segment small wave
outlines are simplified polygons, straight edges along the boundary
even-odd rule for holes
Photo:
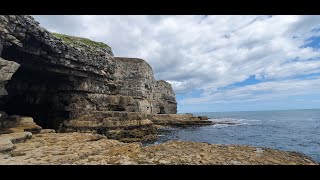
[[[248,119],[238,118],[240,119],[236,118],[212,118],[208,120],[216,122],[224,121],[237,122],[251,121],[249,122],[258,122],[262,120],[254,119]]]
[[[233,119],[237,121],[244,122],[245,120],[245,122],[249,121],[247,122],[259,122],[262,120],[252,119]]]
[[[219,128],[232,126],[233,125],[225,124],[216,124],[211,126],[214,127]]]
[[[214,127],[227,127],[231,126],[246,125],[254,125],[258,122],[262,120],[253,119],[249,119],[239,118],[240,119],[232,118],[220,118],[218,119],[208,119],[212,122],[217,124],[214,125]]]

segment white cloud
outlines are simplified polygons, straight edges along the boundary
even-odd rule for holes
[[[249,85],[232,89],[228,89],[223,91],[218,91],[204,97],[198,98],[192,98],[184,100],[180,103],[185,104],[195,104],[212,102],[219,103],[223,103],[241,102],[263,100],[275,98],[286,97],[293,95],[298,95],[313,94],[320,93],[320,77],[316,78],[311,78],[302,80],[300,79],[275,81],[265,82],[253,85]]]
[[[312,73],[320,73],[320,51],[303,46],[311,36],[320,36],[320,31],[311,31],[316,28],[320,28],[320,16],[199,16],[34,16],[44,27],[62,33],[85,37],[104,42],[111,46],[116,56],[138,57],[146,60],[153,68],[157,79],[163,79],[171,82],[177,94],[185,94],[195,90],[203,90],[202,98],[181,100],[181,103],[188,103],[214,101],[212,102],[239,100],[255,100],[268,97],[269,98],[292,95],[302,92],[318,91],[319,87],[318,79],[290,80],[291,78]],[[252,75],[265,81],[263,83],[221,91],[217,89],[248,79]]]

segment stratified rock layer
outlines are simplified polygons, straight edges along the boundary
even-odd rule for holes
[[[3,47],[1,57],[17,62],[22,66],[19,70],[8,87],[12,95],[9,93],[9,99],[28,92],[30,93],[28,99],[24,99],[20,96],[18,100],[22,103],[29,105],[29,109],[36,108],[36,105],[46,103],[50,106],[51,112],[46,113],[53,117],[63,116],[76,117],[95,110],[124,111],[154,113],[176,113],[176,106],[175,97],[170,84],[163,81],[157,81],[154,79],[152,69],[148,63],[141,59],[113,57],[111,49],[107,46],[95,46],[81,42],[82,38],[76,41],[77,37],[73,37],[66,42],[71,36],[55,36],[43,28],[30,16],[0,16],[0,22],[1,30],[0,30]],[[114,99],[111,103],[107,103],[109,98]],[[22,110],[27,107],[21,107]],[[18,95],[15,91],[19,91]],[[9,107],[9,111],[13,111]]]
[[[3,42],[1,57],[5,59],[19,63],[20,67],[6,86],[9,95],[0,98],[0,108],[10,114],[18,114],[32,117],[42,126],[46,128],[57,128],[62,121],[71,117],[75,117],[80,113],[88,113],[98,105],[91,101],[91,97],[101,94],[109,95],[116,94],[118,89],[114,81],[114,62],[111,61],[113,55],[110,48],[106,47],[95,47],[87,45],[77,46],[67,43],[56,37],[42,27],[30,16],[4,16],[0,15],[0,35]]]
[[[154,79],[153,72],[151,66],[142,59],[132,58],[115,57],[116,65],[115,76],[121,86],[119,94],[125,96],[131,96],[133,99],[133,103],[126,107],[123,107],[123,110],[137,112],[141,112],[149,114],[177,114],[177,104],[175,99],[175,95],[170,84],[168,82],[161,80],[157,81]]]
[[[21,132],[26,131],[34,133],[38,133],[43,129],[35,123],[31,117],[22,117],[17,115],[11,116],[7,116],[6,113],[2,112],[0,112],[0,115],[3,114],[2,117],[3,115],[2,119],[0,116],[0,134],[15,132]]]
[[[169,126],[191,126],[189,125],[196,126],[208,125],[212,125],[214,124],[210,121],[206,121],[209,119],[207,117],[201,116],[197,117],[192,114],[154,114],[152,115],[148,115],[148,119],[149,119],[155,124]]]
[[[157,139],[157,131],[152,122],[147,118],[147,114],[134,112],[102,111],[101,112],[97,111],[98,112],[91,112],[90,114],[79,117],[65,122],[60,128],[60,132],[90,132],[102,134],[106,135],[109,138],[116,139],[124,142],[141,141],[149,141]]]
[[[130,164],[196,164],[200,165],[204,164],[237,165],[258,165],[269,164],[277,165],[281,164],[288,165],[316,165],[317,163],[305,156],[298,153],[275,150],[267,148],[233,145],[211,145],[206,143],[192,142],[186,142],[172,141],[162,144],[145,147],[138,143],[122,143],[116,140],[110,140],[103,136],[84,133],[50,133],[48,134],[39,134],[33,135],[31,139],[23,143],[16,144],[14,149],[6,153],[0,153],[0,164],[23,164],[27,165],[36,164],[121,164],[125,165]]]

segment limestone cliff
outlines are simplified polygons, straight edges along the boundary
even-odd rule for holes
[[[115,57],[116,65],[115,76],[118,82],[122,86],[119,93],[120,95],[133,97],[134,101],[134,107],[128,107],[125,111],[143,112],[149,114],[177,114],[176,106],[175,95],[170,84],[167,82],[162,80],[158,81],[154,80],[153,72],[151,66],[145,61],[141,59],[129,58]]]
[[[142,112],[151,114],[162,113],[176,113],[176,104],[175,97],[170,84],[163,81],[157,81],[154,79],[152,69],[148,63],[142,59],[124,58],[114,57],[110,47],[104,44],[91,41],[87,39],[51,33],[43,28],[30,16],[0,16],[1,47],[2,51],[1,57],[8,60],[17,62],[21,66],[6,87],[9,95],[1,99],[1,109],[6,111],[10,114],[21,114],[31,116],[43,126],[52,126],[56,127],[62,120],[70,118],[75,118],[93,111],[119,111]]]

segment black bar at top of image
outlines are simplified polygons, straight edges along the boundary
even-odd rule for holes
[[[88,1],[78,0],[56,0],[52,1],[34,0],[30,0],[26,1],[7,1],[0,6],[0,10],[1,14],[76,14],[132,14],[136,15],[143,14],[148,14],[152,15],[161,14],[186,14],[184,15],[193,14],[270,14],[274,15],[279,14],[320,14],[319,2],[315,0],[294,0],[290,1],[284,0],[92,0]]]

